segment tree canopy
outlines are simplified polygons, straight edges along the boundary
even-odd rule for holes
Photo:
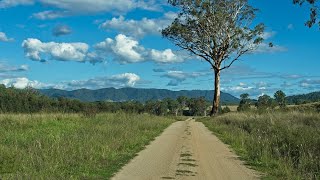
[[[261,23],[253,26],[253,21],[256,15],[256,9],[249,5],[248,0],[169,0],[168,2],[174,6],[179,8],[180,12],[177,17],[170,26],[162,30],[162,35],[171,41],[180,48],[188,51],[194,56],[196,56],[209,63],[214,72],[215,78],[215,90],[212,110],[211,115],[217,114],[220,103],[220,72],[223,70],[228,68],[243,55],[256,49],[263,40],[262,36],[264,32],[264,25]]]
[[[306,26],[311,27],[316,24],[318,24],[320,28],[320,20],[318,19],[319,7],[319,1],[317,0],[293,0],[294,5],[295,4],[299,4],[301,6],[306,3],[307,3],[311,6],[310,9],[310,18],[305,24]]]
[[[285,108],[286,106],[286,95],[283,91],[279,90],[274,94],[274,97],[278,104],[280,108]]]
[[[178,16],[170,26],[162,30],[163,36],[167,38],[181,48],[186,50],[208,62],[209,62],[213,70],[222,70],[229,67],[245,53],[255,50],[259,44],[263,41],[262,35],[264,32],[264,24],[261,23],[255,26],[251,26],[257,10],[248,4],[247,0],[193,0],[168,0],[173,5],[179,7],[181,11]],[[227,63],[225,60],[231,60]]]
[[[246,111],[250,110],[251,102],[250,97],[249,99],[249,94],[247,93],[243,94],[241,94],[240,97],[241,99],[239,105],[237,109],[239,111]]]

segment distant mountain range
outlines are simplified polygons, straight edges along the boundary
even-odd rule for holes
[[[318,92],[314,92],[306,94],[296,95],[288,96],[286,99],[289,104],[299,104],[303,103],[318,102],[320,101],[320,91]]]
[[[39,90],[39,92],[50,97],[59,98],[57,97],[62,97],[76,99],[83,101],[89,102],[100,101],[113,101],[117,102],[133,100],[137,101],[144,102],[148,100],[160,100],[166,98],[170,98],[175,99],[180,96],[185,96],[191,98],[204,96],[208,101],[212,101],[213,97],[213,90],[188,90],[174,91],[163,89],[149,89],[127,88],[116,89],[114,88],[103,88],[105,89],[92,90],[86,89],[82,89],[70,91],[55,89],[47,89]],[[238,104],[240,100],[230,94],[221,92],[221,100],[222,104]]]

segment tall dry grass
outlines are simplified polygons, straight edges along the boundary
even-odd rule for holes
[[[320,114],[309,112],[276,112],[262,113],[249,112],[245,113],[231,113],[212,118],[199,119],[223,141],[228,144],[248,163],[259,170],[265,172],[268,178],[275,179],[320,179]]]
[[[107,179],[128,161],[147,144],[162,132],[165,128],[171,124],[174,120],[162,117],[158,117],[147,115],[140,115],[120,113],[114,114],[99,114],[94,117],[86,117],[82,115],[74,114],[47,114],[25,115],[0,115],[0,179]]]

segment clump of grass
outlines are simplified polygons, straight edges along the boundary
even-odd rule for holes
[[[200,120],[222,140],[229,145],[246,161],[257,169],[267,173],[267,177],[285,179],[320,179],[320,117],[319,113],[282,112],[264,113],[260,114],[252,112],[248,113],[231,113],[213,118],[205,118]]]
[[[145,115],[138,115],[132,114],[119,113],[115,114],[99,114],[85,117],[81,114],[47,114],[25,115],[0,115],[0,178],[7,179],[109,179],[114,173],[131,159],[152,140],[174,121],[168,118]]]

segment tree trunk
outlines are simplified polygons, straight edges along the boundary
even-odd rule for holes
[[[214,91],[213,106],[211,111],[210,116],[214,116],[214,115],[218,114],[219,110],[220,100],[220,72],[219,70],[215,70],[215,78],[214,87]]]

